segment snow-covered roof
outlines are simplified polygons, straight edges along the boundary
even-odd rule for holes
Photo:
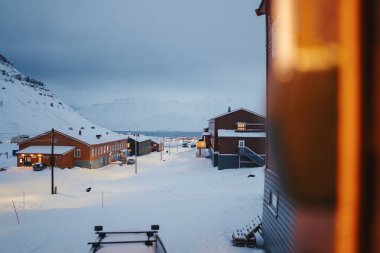
[[[265,116],[254,112],[244,108],[239,108],[230,112],[224,113],[209,119],[209,121],[215,119],[226,115],[229,114],[233,113],[240,110],[244,110],[245,111],[261,117],[265,118]]]
[[[31,146],[17,152],[17,154],[51,154],[52,148],[51,146]],[[54,146],[54,154],[61,155],[65,154],[70,151],[76,148],[72,146]]]
[[[97,126],[93,128],[91,127],[87,127],[83,129],[79,128],[57,129],[54,131],[57,132],[87,144],[93,145],[122,140],[129,138],[125,135],[116,133],[104,128]],[[51,130],[41,134],[35,136],[25,141],[28,141],[35,138],[45,134],[51,132]]]
[[[264,132],[237,132],[234,130],[219,129],[218,132],[218,137],[237,137],[254,138],[264,138],[266,137],[266,133]]]
[[[207,135],[211,135],[210,134],[209,132],[203,132],[202,136],[203,134],[203,136]]]
[[[164,142],[162,138],[157,138],[153,137],[152,136],[151,141],[156,143],[159,144]]]
[[[67,129],[63,130],[59,129],[58,131],[69,136],[91,145],[99,144],[104,143],[122,140],[127,139],[126,135],[116,133],[104,128],[96,126],[95,128],[88,127],[84,129],[76,129],[74,128],[73,130]],[[79,135],[79,130],[81,133],[81,135]]]
[[[151,138],[141,134],[138,135],[140,136],[135,137],[137,136],[132,135],[128,135],[129,138],[133,140],[136,140],[138,142],[143,142],[149,140],[151,140]]]

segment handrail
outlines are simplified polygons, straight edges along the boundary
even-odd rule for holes
[[[160,237],[157,235],[156,237],[157,241],[157,245],[158,243],[161,247],[163,251],[164,252],[156,252],[159,253],[167,253],[167,251]],[[158,244],[157,247],[158,249]]]
[[[251,160],[255,162],[260,166],[263,166],[265,164],[265,160],[262,157],[252,150],[245,146],[241,147],[238,147],[239,155],[244,155],[248,157]],[[252,157],[253,155],[253,159]]]

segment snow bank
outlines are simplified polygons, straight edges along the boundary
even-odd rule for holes
[[[179,148],[178,152],[172,150],[171,155],[164,153],[162,162],[158,152],[138,158],[138,174],[134,175],[134,165],[122,165],[114,164],[95,170],[76,168],[69,170],[55,169],[55,184],[59,190],[57,195],[50,195],[50,171],[33,172],[30,168],[12,168],[0,174],[0,223],[2,228],[0,233],[1,252],[50,252],[88,252],[89,247],[86,243],[94,240],[93,225],[103,225],[105,230],[122,230],[145,229],[152,224],[160,224],[160,235],[170,253],[243,252],[263,252],[263,250],[232,247],[230,240],[232,231],[245,225],[254,217],[262,214],[264,178],[263,168],[258,168],[220,171],[213,167],[208,159],[195,158],[195,149]],[[22,223],[18,226],[11,201],[14,200]],[[89,193],[84,190],[88,187],[93,187]],[[256,174],[248,179],[248,174]],[[104,201],[102,206],[102,195]]]

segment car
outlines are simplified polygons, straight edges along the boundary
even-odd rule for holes
[[[45,163],[38,162],[33,165],[33,170],[36,171],[40,171],[48,167],[47,166]]]
[[[135,159],[133,158],[128,158],[127,160],[127,164],[135,164]]]

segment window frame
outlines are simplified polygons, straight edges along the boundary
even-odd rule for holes
[[[74,152],[74,157],[76,158],[80,158],[81,156],[81,149],[75,149]]]
[[[279,215],[278,214],[279,195],[279,192],[274,190],[270,190],[268,204],[269,209],[270,209],[275,216]],[[275,195],[275,199],[274,197]]]

